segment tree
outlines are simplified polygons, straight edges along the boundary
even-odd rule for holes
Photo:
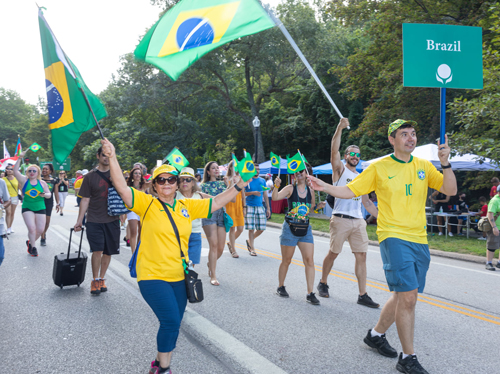
[[[34,106],[26,103],[17,92],[8,89],[0,88],[0,134],[2,134],[2,141],[5,140],[6,145],[12,156],[16,146],[19,134],[23,138],[31,123],[36,113],[36,110]]]

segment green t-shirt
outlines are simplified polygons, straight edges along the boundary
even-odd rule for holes
[[[37,184],[35,186],[31,185],[30,181],[28,180],[25,185],[23,189],[24,197],[22,207],[24,209],[28,209],[32,211],[37,211],[46,209],[45,203],[44,190],[39,180],[37,180]]]
[[[500,211],[500,196],[497,194],[491,199],[488,205],[488,212],[494,213],[493,214],[494,216],[498,214]],[[499,215],[495,222],[498,228],[499,226],[500,228],[500,215]]]

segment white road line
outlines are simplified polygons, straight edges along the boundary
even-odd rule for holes
[[[213,323],[187,306],[183,321],[183,325],[187,325],[205,338],[212,344],[222,350],[232,359],[251,373],[260,374],[287,374],[286,372],[264,357]],[[111,261],[107,274],[114,279],[141,302],[145,303],[138,289],[136,280],[130,277],[128,267],[117,261]],[[49,230],[66,242],[70,239],[66,229],[58,225],[52,225]],[[78,248],[79,240],[75,235],[72,239],[72,248]],[[89,246],[87,241],[82,241],[82,252],[88,252]]]

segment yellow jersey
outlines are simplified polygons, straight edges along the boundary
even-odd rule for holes
[[[75,181],[74,186],[75,191],[76,189],[80,189],[81,188],[84,177],[81,178]],[[78,193],[76,196],[82,198]]]
[[[13,178],[13,180],[10,180],[6,177],[3,178],[7,186],[10,197],[17,197],[19,192],[18,191],[18,182],[16,178]]]
[[[137,281],[146,280],[163,280],[169,282],[177,282],[185,279],[179,245],[173,228],[161,202],[153,196],[137,190],[131,187],[133,198],[131,207],[126,207],[141,217],[141,242],[136,262]],[[193,220],[200,218],[211,218],[212,199],[185,199],[181,200],[174,200],[173,206],[166,204],[177,226],[184,255],[188,262],[188,245]],[[148,214],[143,219],[146,209]]]
[[[375,191],[377,195],[378,205],[377,234],[380,243],[387,238],[398,238],[403,240],[421,244],[427,244],[426,221],[425,209],[428,191],[429,187],[438,190],[443,186],[443,176],[429,161],[411,156],[408,164],[392,155],[373,163],[356,178],[346,186],[357,196],[363,195]]]

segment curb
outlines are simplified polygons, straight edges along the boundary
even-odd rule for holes
[[[433,249],[429,249],[431,255],[439,257],[449,258],[463,261],[477,263],[482,264],[486,263],[485,258],[479,256],[468,254],[457,253],[453,252],[449,252]],[[315,230],[312,230],[314,236],[329,238],[331,234]],[[281,228],[282,224],[271,222],[267,222],[267,226],[275,228]],[[368,245],[379,247],[379,242],[370,240]]]

